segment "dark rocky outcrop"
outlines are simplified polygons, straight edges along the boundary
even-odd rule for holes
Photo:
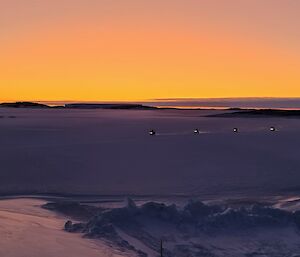
[[[1,102],[0,107],[11,108],[39,108],[37,109],[43,108],[41,109],[51,108],[50,106],[43,104],[31,102],[15,102],[13,103],[2,103]]]

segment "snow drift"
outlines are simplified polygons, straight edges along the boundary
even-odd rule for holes
[[[234,208],[223,205],[207,205],[199,201],[192,201],[180,209],[175,205],[167,205],[162,203],[150,202],[144,204],[139,207],[130,199],[126,207],[120,208],[101,210],[87,222],[74,224],[70,221],[66,223],[65,229],[70,232],[80,232],[90,238],[100,238],[114,245],[124,249],[136,250],[140,256],[152,255],[157,257],[160,247],[160,239],[164,244],[164,256],[236,256],[296,256],[300,251],[300,211],[290,212],[259,204]],[[135,239],[142,243],[137,245]]]

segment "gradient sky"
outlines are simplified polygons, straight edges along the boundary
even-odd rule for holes
[[[86,101],[117,100],[139,100],[157,98],[174,98],[187,97],[191,98],[220,97],[300,97],[300,0],[294,0],[63,0],[0,0],[0,101],[29,100],[82,100]]]

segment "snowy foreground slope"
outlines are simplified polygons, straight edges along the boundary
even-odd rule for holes
[[[134,252],[139,256],[159,256],[160,240],[163,240],[163,255],[167,257],[202,257],[206,256],[225,257],[254,257],[258,256],[279,257],[293,257],[300,256],[300,211],[293,212],[277,208],[270,203],[257,203],[237,205],[219,204],[207,204],[194,200],[181,207],[160,203],[150,202],[137,206],[129,199],[126,207],[107,209],[100,208],[94,210],[95,214],[85,222],[77,223],[67,222],[64,230],[74,233],[82,233],[85,237],[102,240],[116,249]],[[76,209],[82,210],[88,206],[66,203],[49,203],[43,207],[58,210],[72,208],[75,214]]]
[[[211,195],[215,196],[261,194],[282,194],[298,191],[300,178],[300,119],[274,118],[207,118],[206,115],[219,113],[216,111],[189,111],[167,110],[141,111],[137,110],[37,110],[0,108],[0,156],[1,170],[0,193],[46,193],[159,195]],[[154,138],[148,135],[149,129],[156,129],[158,133]],[[274,133],[269,131],[269,126],[274,126],[279,130]],[[195,136],[192,131],[196,128],[203,132]],[[238,127],[241,133],[232,132],[232,127]]]
[[[128,251],[125,253],[114,249],[105,244],[100,240],[91,240],[82,238],[78,235],[64,232],[62,229],[64,222],[64,217],[39,207],[46,202],[36,199],[12,199],[10,200],[1,200],[0,203],[0,256],[7,257],[96,257],[135,257],[135,253]]]

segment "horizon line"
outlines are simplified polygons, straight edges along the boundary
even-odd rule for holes
[[[81,102],[95,102],[99,103],[102,102],[107,103],[112,102],[110,103],[123,102],[150,102],[155,101],[153,102],[172,101],[212,101],[219,100],[217,101],[239,100],[300,100],[300,96],[292,97],[286,96],[288,97],[275,97],[265,96],[259,97],[252,96],[248,97],[179,97],[161,98],[145,99],[125,100],[127,99],[121,100],[74,100],[76,99],[70,100],[14,100],[10,99],[4,100],[0,100],[1,103],[10,102],[46,102],[51,103],[51,102],[55,103],[62,102],[60,103]]]

